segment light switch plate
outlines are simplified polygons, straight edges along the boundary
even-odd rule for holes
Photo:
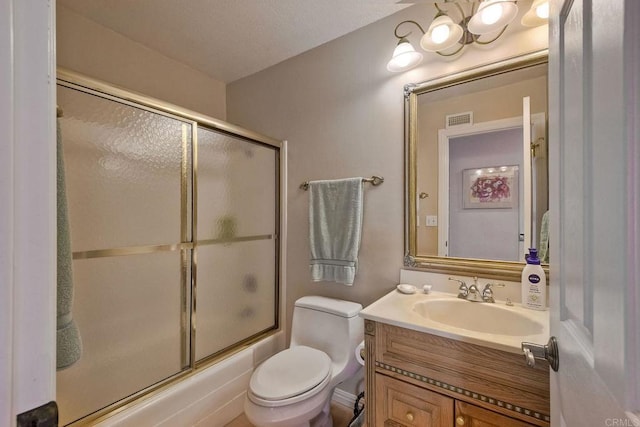
[[[433,215],[427,215],[426,218],[426,226],[434,227],[437,226],[437,216]]]

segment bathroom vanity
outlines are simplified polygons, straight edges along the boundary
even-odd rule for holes
[[[366,416],[367,426],[498,426],[502,427],[549,426],[549,366],[545,361],[537,362],[533,369],[526,365],[520,347],[520,341],[546,342],[548,335],[548,313],[527,310],[518,305],[509,308],[502,303],[489,304],[464,301],[443,293],[405,295],[393,291],[363,310],[360,315],[365,318]],[[428,313],[429,307],[449,306],[453,317],[433,320]],[[486,332],[493,318],[500,334]],[[466,306],[473,315],[466,317],[462,311]],[[514,325],[512,329],[504,328],[505,324]],[[468,330],[463,322],[468,322]]]

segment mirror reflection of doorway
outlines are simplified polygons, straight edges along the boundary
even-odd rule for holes
[[[540,232],[542,217],[548,208],[545,113],[537,113],[529,116],[530,132],[524,132],[522,116],[438,130],[438,229],[438,255],[446,257],[475,258],[490,255],[490,259],[505,261],[524,261],[524,255],[528,247],[539,247]],[[498,176],[501,168],[515,175],[508,204],[502,198],[499,203],[469,203],[469,181],[473,172],[482,171],[482,175]]]
[[[448,252],[451,257],[478,258],[488,256],[492,259],[508,261],[518,260],[522,251],[520,238],[522,218],[522,180],[518,180],[516,175],[508,176],[500,170],[515,166],[522,171],[523,151],[523,133],[521,127],[453,138],[449,139],[449,229]],[[498,185],[509,190],[504,196],[516,198],[510,206],[494,207],[498,204],[490,201],[479,203],[479,208],[466,208],[464,202],[471,192],[469,180],[464,179],[464,170],[488,170],[495,178],[489,186],[497,194]]]

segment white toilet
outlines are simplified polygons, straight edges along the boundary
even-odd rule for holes
[[[290,347],[276,354],[257,367],[251,378],[244,407],[246,417],[254,425],[260,427],[274,426],[283,427],[309,426],[314,427],[331,427],[330,404],[334,388],[340,383],[355,374],[360,366],[355,358],[355,349],[363,339],[363,320],[358,314],[362,308],[361,304],[318,296],[305,296],[296,301],[292,321],[292,333]]]

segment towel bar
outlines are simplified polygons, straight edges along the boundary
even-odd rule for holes
[[[379,176],[375,176],[375,175],[370,178],[363,178],[363,182],[373,183],[372,184],[372,185],[377,186],[383,183],[385,178]],[[309,187],[309,181],[306,181],[300,185],[300,188],[306,191]]]

